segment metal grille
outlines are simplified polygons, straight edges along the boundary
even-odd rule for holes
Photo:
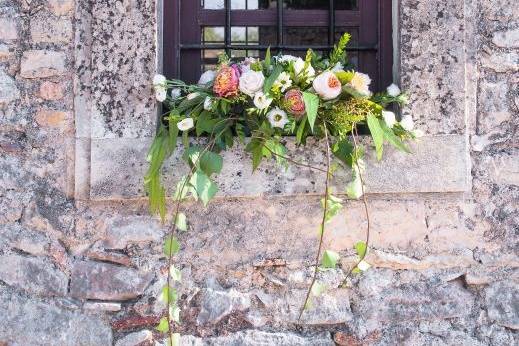
[[[269,47],[273,52],[296,51],[304,52],[309,48],[318,51],[328,51],[333,48],[337,27],[358,28],[358,43],[353,46],[349,46],[347,50],[359,55],[359,69],[371,75],[374,81],[374,89],[378,89],[391,81],[392,59],[391,24],[391,0],[358,0],[358,10],[336,10],[336,0],[329,0],[327,10],[300,10],[286,9],[284,2],[289,0],[277,0],[275,8],[247,10],[247,1],[244,9],[232,9],[230,0],[223,0],[223,9],[205,9],[199,0],[165,1],[164,34],[164,52],[165,72],[170,77],[181,78],[194,83],[199,76],[203,64],[202,53],[206,50],[225,51],[229,55],[233,52],[242,51],[245,55],[251,50],[263,52]],[[312,45],[295,45],[287,44],[285,30],[295,27],[328,27],[328,36],[322,40],[326,44]],[[259,42],[249,45],[247,31],[244,42],[232,43],[232,29],[236,26],[244,27],[257,26],[268,26],[276,28],[275,42],[271,44],[263,44]],[[223,27],[223,42],[206,42],[203,36],[204,27]]]

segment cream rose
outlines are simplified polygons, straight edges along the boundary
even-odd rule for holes
[[[314,79],[313,83],[313,87],[317,94],[324,100],[330,100],[336,98],[340,95],[342,86],[335,74],[329,71],[325,71]]]
[[[239,80],[239,87],[240,91],[252,97],[253,97],[255,93],[261,90],[264,84],[265,78],[262,72],[258,71],[254,71],[250,70],[242,74]]]
[[[352,79],[349,84],[349,85],[359,93],[364,96],[370,96],[371,94],[369,87],[371,81],[370,77],[366,74],[358,72],[355,72]]]

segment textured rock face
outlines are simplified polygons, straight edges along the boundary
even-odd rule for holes
[[[400,0],[397,68],[403,88],[410,91],[411,102],[402,112],[412,115],[427,136],[413,146],[414,156],[401,155],[388,148],[384,162],[367,159],[372,248],[366,259],[373,268],[345,281],[345,274],[356,261],[353,245],[364,237],[367,224],[361,201],[348,201],[343,211],[328,226],[323,246],[342,255],[339,268],[318,273],[327,288],[297,322],[297,316],[312,274],[320,215],[319,195],[323,185],[322,175],[292,167],[285,172],[268,163],[252,176],[248,157],[240,148],[227,153],[226,166],[218,180],[222,193],[207,209],[191,203],[182,206],[188,218],[188,232],[180,234],[181,252],[173,259],[183,278],[177,286],[182,322],[178,327],[184,345],[341,345],[354,346],[411,345],[519,345],[517,228],[519,230],[518,55],[519,8],[514,0],[472,1]],[[157,1],[0,0],[0,345],[56,345],[137,346],[165,343],[154,329],[165,307],[158,298],[167,269],[161,243],[168,225],[149,215],[142,187],[146,153],[158,117],[150,83],[157,65]],[[294,156],[314,165],[323,165],[323,149],[294,149]],[[173,159],[165,174],[167,187],[182,173]],[[340,190],[348,176],[333,182]]]

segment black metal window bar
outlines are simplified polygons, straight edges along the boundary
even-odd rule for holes
[[[312,22],[311,11],[299,11],[299,18],[285,17],[284,0],[278,0],[276,6],[277,13],[276,18],[277,33],[276,44],[266,45],[232,44],[231,39],[232,25],[248,26],[253,25],[262,25],[265,21],[264,11],[249,11],[247,12],[259,12],[256,21],[250,21],[250,16],[245,16],[243,11],[231,10],[231,0],[224,0],[224,14],[222,18],[222,10],[200,10],[200,1],[196,0],[183,1],[178,0],[165,2],[165,24],[164,33],[166,38],[173,37],[164,41],[164,51],[165,71],[167,75],[185,79],[190,82],[194,82],[201,70],[200,52],[204,50],[224,50],[230,56],[232,51],[244,51],[251,50],[266,51],[269,47],[273,52],[294,51],[305,51],[309,48],[318,51],[328,51],[332,49],[335,41],[336,17],[335,0],[329,0],[327,24],[328,28],[327,45],[289,45],[285,43],[284,30],[287,19],[303,24]],[[340,11],[352,13],[351,17],[359,23],[359,32],[360,44],[348,47],[347,50],[361,53],[366,61],[360,68],[374,77],[374,88],[377,89],[390,83],[392,74],[391,0],[359,0],[359,11]],[[221,25],[223,18],[224,24],[224,43],[201,43],[201,28],[206,25]],[[310,12],[306,16],[303,12]],[[321,24],[324,19],[320,18]]]

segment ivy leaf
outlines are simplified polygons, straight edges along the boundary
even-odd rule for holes
[[[367,246],[365,242],[361,241],[360,241],[355,244],[355,249],[358,255],[361,259],[365,257],[367,250]]]
[[[169,257],[171,255],[175,255],[180,249],[180,245],[178,241],[174,236],[170,235],[168,235],[165,239],[163,246],[163,250],[165,255]]]
[[[410,150],[400,139],[393,131],[393,130],[386,125],[383,121],[379,121],[384,134],[384,138],[393,146],[399,150],[404,151],[402,152],[410,153],[411,151]]]
[[[381,161],[383,151],[384,133],[380,125],[378,118],[372,114],[368,114],[367,119],[367,123],[376,148],[377,159]]]
[[[181,212],[179,212],[176,218],[175,223],[176,227],[181,231],[186,231],[187,229],[187,219],[185,214]]]
[[[155,329],[160,332],[163,333],[165,333],[169,331],[169,326],[168,321],[166,317],[162,317],[160,320],[159,324],[157,325]]]
[[[200,168],[205,172],[207,176],[211,176],[212,173],[218,174],[221,172],[223,165],[223,160],[222,156],[216,153],[210,151],[206,151],[200,159]]]
[[[321,295],[325,292],[326,288],[327,287],[323,284],[317,281],[315,281],[311,288],[311,292],[313,295],[317,297]]]
[[[317,95],[307,92],[303,92],[303,98],[305,105],[306,113],[308,122],[310,126],[312,132],[313,134],[315,121],[317,117],[318,108],[319,106],[319,99]]]
[[[321,262],[321,266],[325,268],[336,268],[337,263],[340,259],[340,255],[339,254],[335,252],[330,250],[326,250],[323,255],[322,261]]]
[[[264,85],[264,92],[265,94],[269,94],[272,87],[274,83],[281,73],[282,71],[283,73],[283,66],[279,65],[277,65],[272,72],[269,77],[265,80]]]
[[[337,215],[342,208],[343,207],[342,203],[342,199],[336,197],[332,195],[329,195],[328,198],[327,205],[327,209],[325,217],[325,222],[327,222]],[[321,204],[324,209],[324,197],[321,201]]]
[[[181,281],[181,271],[173,266],[170,267],[170,272],[171,278],[175,281]]]
[[[192,176],[190,180],[191,184],[195,189],[204,206],[207,206],[208,202],[214,197],[218,190],[217,185],[213,182],[211,180],[202,170],[197,170]]]

